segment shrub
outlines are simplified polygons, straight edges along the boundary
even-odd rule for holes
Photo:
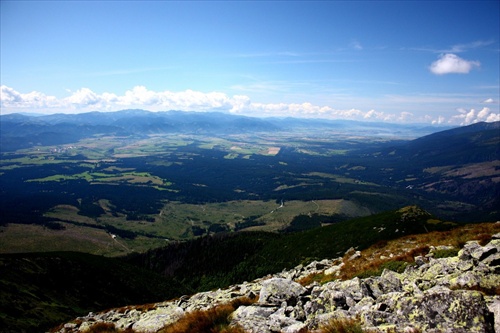
[[[440,258],[444,258],[453,257],[458,255],[459,249],[454,248],[452,249],[443,249],[437,250],[433,252],[433,257],[437,259]]]
[[[479,242],[480,245],[483,246],[484,246],[491,241],[492,237],[491,238],[491,234],[486,233],[482,233],[475,237]]]
[[[383,271],[379,269],[373,270],[375,269],[372,269],[361,272],[360,272],[353,276],[363,279],[368,278],[374,276],[380,276],[382,272]]]
[[[399,273],[403,273],[406,268],[409,264],[408,262],[396,260],[397,261],[389,261],[384,263],[380,266],[380,270],[382,271],[385,269],[386,269]]]

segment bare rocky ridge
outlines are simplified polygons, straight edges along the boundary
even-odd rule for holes
[[[232,286],[226,289],[200,293],[165,302],[141,306],[132,306],[110,310],[81,317],[63,325],[57,332],[62,333],[85,332],[98,322],[113,323],[117,329],[131,328],[135,332],[153,333],[176,321],[186,313],[196,310],[208,309],[241,297],[259,298],[253,305],[241,306],[231,314],[231,324],[240,326],[248,332],[257,333],[299,333],[306,329],[312,331],[333,318],[357,318],[364,328],[382,332],[468,332],[500,333],[500,297],[497,292],[500,285],[500,234],[496,234],[485,247],[474,241],[468,242],[455,257],[434,259],[431,252],[428,256],[415,258],[415,264],[407,267],[402,274],[385,269],[380,276],[362,279],[358,278],[344,281],[336,280],[321,285],[316,282],[304,287],[296,281],[315,273],[337,274],[343,264],[342,259],[315,261],[306,266],[299,265],[293,269],[252,281]]]

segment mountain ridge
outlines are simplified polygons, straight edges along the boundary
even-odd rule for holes
[[[38,332],[37,323],[48,328],[51,320],[62,321],[83,312],[124,305],[158,301],[206,290],[228,286],[234,283],[251,280],[314,260],[337,257],[353,246],[361,250],[375,243],[392,239],[415,232],[424,233],[431,230],[450,229],[454,224],[439,222],[426,212],[416,207],[408,208],[344,222],[320,229],[284,235],[249,232],[205,237],[184,243],[179,243],[141,255],[137,254],[124,258],[105,258],[93,255],[73,253],[43,253],[0,255],[1,308],[8,309],[0,321],[5,327],[18,327],[12,331]],[[142,286],[133,292],[135,284]]]
[[[117,135],[138,135],[168,133],[214,134],[235,134],[264,132],[295,131],[328,129],[358,135],[392,136],[397,135],[404,137],[420,136],[450,127],[433,127],[422,124],[395,124],[338,120],[289,118],[261,118],[236,115],[218,112],[195,112],[173,111],[154,112],[138,109],[111,112],[105,112],[95,111],[77,114],[59,114],[35,116],[16,114],[0,115],[0,125],[2,129],[0,147],[3,151],[10,151],[21,148],[25,148],[37,143],[42,145],[51,144],[64,144],[96,134]],[[60,137],[59,141],[53,139],[48,133],[57,133]]]
[[[326,328],[334,323],[331,319],[351,318],[342,324],[347,329],[357,327],[358,332],[408,332],[443,332],[464,332],[491,333],[500,327],[500,311],[496,308],[500,302],[499,288],[500,276],[496,273],[500,251],[500,227],[498,223],[488,225],[490,232],[484,233],[487,229],[477,228],[465,237],[464,229],[443,233],[435,232],[425,237],[430,243],[419,243],[417,235],[411,235],[383,244],[377,243],[366,251],[347,250],[341,257],[312,261],[246,282],[181,297],[181,298],[154,304],[127,306],[89,314],[55,328],[52,332],[80,332],[105,327],[116,332],[250,332],[255,333],[288,332],[333,332]],[[373,257],[378,252],[386,255],[379,272],[359,271],[362,275],[340,279],[347,267],[366,264],[366,261],[377,261]],[[401,217],[410,223],[421,214],[417,208],[408,207],[400,210]],[[401,245],[401,250],[396,252],[383,251],[393,243]],[[231,304],[231,308],[217,315],[217,307],[226,308]],[[463,239],[474,240],[463,244]]]

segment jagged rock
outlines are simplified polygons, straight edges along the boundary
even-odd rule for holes
[[[368,278],[363,281],[362,284],[363,295],[375,298],[387,293],[402,290],[402,284],[400,278],[397,273],[389,270],[385,269],[380,277],[374,278]]]
[[[259,303],[264,304],[268,304],[281,305],[282,303],[286,303],[286,305],[294,305],[298,302],[299,296],[305,294],[307,290],[301,285],[297,283],[290,280],[279,278],[273,278],[263,282],[262,287],[259,298]]]
[[[483,247],[476,241],[470,241],[459,251],[458,255],[461,260],[472,258],[478,260],[483,260],[490,255],[498,252],[498,248],[497,250],[499,240],[496,239],[488,244],[490,246]]]
[[[278,307],[249,306],[241,306],[231,315],[232,323],[240,326],[246,331],[250,333],[266,333],[271,332],[269,318],[271,315],[277,311]]]
[[[412,327],[424,332],[430,332],[434,329],[438,332],[493,332],[489,311],[483,297],[479,292],[462,290],[458,291],[452,291],[444,287],[438,286],[416,295],[401,293],[390,293],[381,297],[371,309],[364,308],[353,313],[362,317],[363,324],[368,327],[388,326],[397,327],[401,330],[405,327]]]
[[[385,269],[379,277],[359,278],[344,281],[336,280],[324,284],[314,283],[305,287],[294,281],[314,273],[337,272],[342,264],[340,259],[316,261],[306,266],[300,265],[291,270],[282,272],[275,275],[223,289],[184,296],[177,300],[155,304],[146,308],[134,307],[118,309],[96,314],[92,313],[64,326],[58,333],[84,332],[99,322],[113,323],[120,329],[132,328],[137,333],[157,331],[167,324],[175,321],[185,313],[196,310],[205,310],[240,297],[259,298],[258,302],[252,305],[239,307],[230,317],[232,325],[238,325],[250,333],[299,333],[305,329],[314,330],[331,319],[344,317],[360,319],[364,328],[379,332],[411,333],[416,332],[436,333],[441,332],[459,332],[487,333],[500,332],[500,298],[497,294],[500,283],[499,267],[500,245],[500,233],[488,245],[482,246],[477,242],[468,242],[455,257],[435,259],[431,256],[417,257],[414,265],[409,265],[402,274]]]
[[[306,326],[305,323],[298,320],[293,315],[295,309],[292,307],[275,307],[263,306],[262,304],[257,306],[243,306],[237,309],[231,316],[233,325],[238,325],[250,333],[265,333],[278,332],[297,333]]]
[[[328,269],[334,269],[339,270],[341,266],[334,265],[335,262],[341,262],[341,258],[335,259],[326,259],[319,261],[314,261],[307,265],[308,266],[299,265],[292,269],[288,271],[284,271],[274,276],[290,280],[299,280],[308,276],[322,272],[326,272],[323,274],[330,274],[325,271]]]
[[[440,331],[465,332],[493,332],[493,328],[489,317],[489,311],[486,305],[484,298],[481,293],[474,291],[461,290],[453,291],[441,286],[437,286],[426,291],[422,295],[418,295],[401,298],[396,304],[398,311],[394,311],[397,315],[399,324],[404,323],[406,317],[410,325],[412,324],[427,332],[432,329],[436,329]]]
[[[488,297],[487,300],[487,305],[489,310],[492,314],[494,317],[494,325],[495,331],[496,333],[500,332],[500,298],[498,297]]]
[[[327,275],[337,275],[339,274],[341,269],[345,264],[342,262],[341,264],[332,266],[324,270],[324,274]]]
[[[176,322],[179,318],[183,316],[184,312],[181,308],[174,305],[169,306],[156,308],[155,310],[149,311],[139,317],[141,318],[134,323],[133,322],[132,329],[138,332],[150,333],[154,333],[165,326],[172,323]],[[128,327],[127,325],[122,328]]]
[[[360,251],[356,251],[353,255],[350,256],[348,260],[351,261],[356,259],[360,257],[361,257],[361,253]]]

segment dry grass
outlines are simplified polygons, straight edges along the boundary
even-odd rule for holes
[[[117,329],[113,323],[103,322],[99,322],[97,323],[90,327],[91,328],[85,332],[88,333],[135,333],[135,331],[129,328],[124,330],[120,329]]]
[[[491,239],[492,235],[500,232],[500,223],[484,223],[480,224],[472,224],[446,231],[438,232],[438,231],[422,234],[406,236],[393,240],[385,242],[380,242],[362,252],[360,258],[349,261],[344,257],[345,264],[341,271],[340,279],[349,279],[362,273],[370,270],[374,271],[385,263],[401,261],[410,263],[414,262],[414,257],[420,255],[424,255],[428,253],[431,246],[439,246],[443,245],[455,248],[462,248],[467,241],[476,240],[482,245],[487,244]]]
[[[379,330],[363,329],[360,318],[333,318],[320,326],[318,330],[312,331],[305,329],[300,331],[300,333],[371,333],[380,332]],[[392,328],[388,328],[383,331],[387,333],[395,332]],[[415,333],[420,333],[420,330],[416,329],[412,329],[412,330],[408,332]]]
[[[381,241],[362,251],[359,258],[352,260],[348,260],[352,253],[346,254],[343,259],[344,265],[340,271],[340,275],[336,276],[330,276],[322,273],[318,274],[313,274],[302,279],[298,282],[304,286],[314,282],[325,283],[337,279],[347,280],[357,276],[363,277],[380,274],[384,267],[388,268],[395,267],[403,267],[402,263],[413,263],[416,256],[428,254],[431,246],[450,246],[458,249],[463,247],[465,243],[472,240],[476,240],[483,246],[490,241],[492,235],[500,232],[500,223],[482,223],[480,224],[472,224],[456,228],[452,230],[439,232],[437,231],[424,234],[411,235],[388,241]]]
[[[331,320],[325,324],[321,326],[317,333],[363,333],[365,332],[362,327],[359,321],[352,318],[345,318],[337,319],[337,318]]]
[[[246,333],[241,327],[235,326],[230,326],[230,321],[229,317],[239,306],[248,305],[255,303],[257,299],[250,299],[245,297],[243,298],[238,298],[227,304],[222,304],[207,310],[201,310],[190,312],[185,315],[176,322],[165,327],[157,333],[189,333],[193,332],[204,333]]]
[[[146,312],[151,311],[156,309],[157,307],[156,303],[149,303],[147,304],[135,305],[131,305],[115,309],[116,312],[120,313],[124,313],[131,310],[135,310],[141,312]]]

